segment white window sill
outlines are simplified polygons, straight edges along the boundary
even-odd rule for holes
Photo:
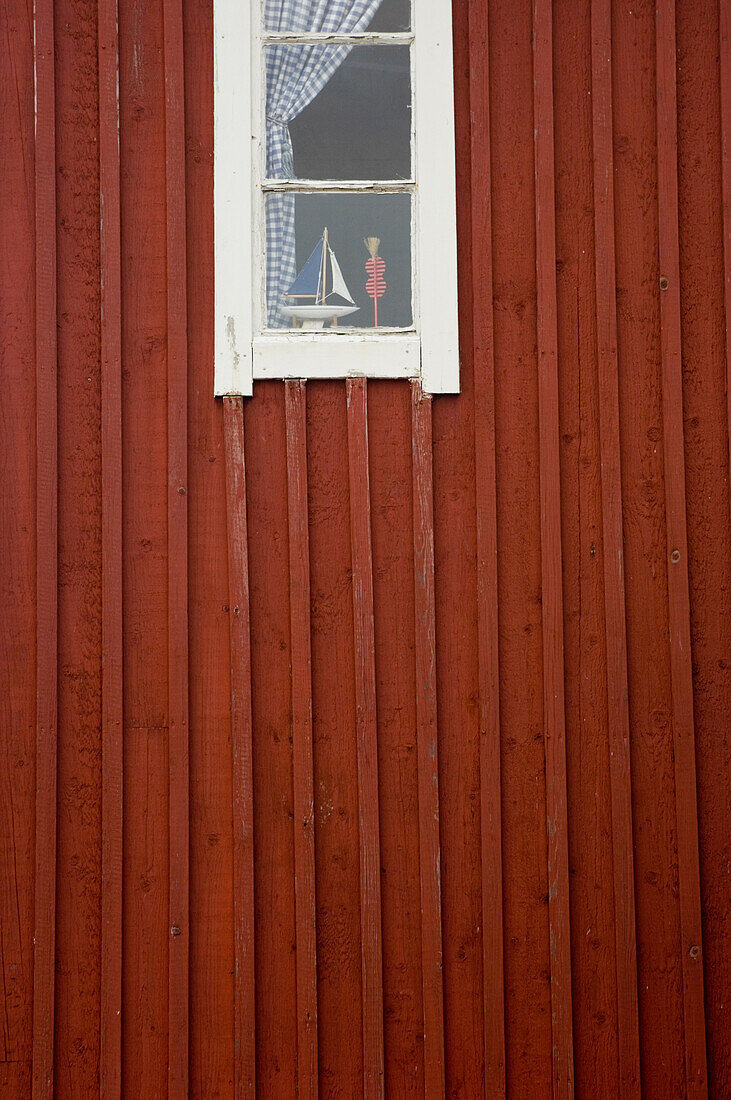
[[[357,376],[366,376],[372,378],[418,378],[421,372],[420,338],[415,332],[374,334],[366,333],[300,333],[280,333],[255,337],[253,341],[253,376],[254,380],[298,378],[319,379],[336,379]],[[231,390],[216,387],[217,397],[230,394]],[[250,396],[242,387],[238,392]]]

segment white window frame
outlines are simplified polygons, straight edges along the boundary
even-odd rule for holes
[[[366,191],[405,191],[412,194],[412,265],[414,325],[406,330],[331,329],[315,332],[261,330],[266,259],[263,201],[265,131],[263,47],[274,36],[264,35],[261,25],[262,0],[214,0],[215,69],[214,130],[215,328],[215,395],[251,395],[255,379],[372,377],[377,378],[420,378],[425,393],[457,393],[459,389],[454,121],[451,0],[415,0],[410,33],[276,36],[276,40],[327,42],[403,42],[412,45],[413,105],[412,180],[407,182],[329,181],[276,181],[277,188],[298,191],[324,188],[335,193]],[[244,58],[250,59],[248,80]],[[251,120],[248,140],[245,120]]]

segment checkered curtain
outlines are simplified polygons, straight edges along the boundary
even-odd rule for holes
[[[274,179],[295,178],[292,145],[288,125],[319,94],[350,52],[351,46],[330,47],[317,44],[270,45],[266,49],[266,103],[267,177]],[[355,33],[367,29],[382,0],[266,0],[265,19],[267,32],[286,32]],[[267,257],[267,306],[269,327],[281,327],[287,322],[280,310],[283,296],[296,277],[295,214],[295,197],[289,194],[269,193],[266,203]]]

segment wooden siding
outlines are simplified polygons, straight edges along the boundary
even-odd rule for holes
[[[0,860],[0,1093],[4,1097],[525,1097],[731,1096],[731,547],[729,455],[731,393],[731,0],[454,0],[462,395],[429,399],[408,382],[259,382],[252,399],[213,399],[213,65],[211,0],[4,0],[0,12],[0,356],[2,371],[0,534]]]

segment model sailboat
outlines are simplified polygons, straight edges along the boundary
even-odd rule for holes
[[[328,231],[325,227],[323,234],[295,281],[286,292],[286,298],[295,300],[294,304],[282,306],[282,314],[292,318],[294,324],[298,321],[302,322],[301,327],[307,329],[321,329],[329,319],[336,326],[338,318],[346,316],[358,310],[343,277],[339,264],[328,240]],[[333,296],[346,301],[348,305],[338,304],[332,300]]]

